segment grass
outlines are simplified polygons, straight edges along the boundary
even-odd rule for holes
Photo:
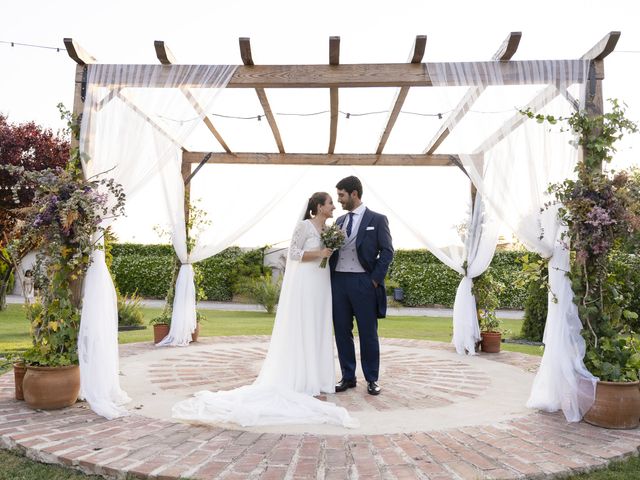
[[[275,315],[259,312],[205,310],[201,312],[205,318],[201,323],[200,336],[267,335],[271,333]],[[452,321],[450,317],[413,317],[399,316],[379,320],[379,336],[390,338],[406,338],[450,342],[452,333]],[[0,355],[7,353],[15,353],[28,348],[30,344],[29,325],[22,305],[8,305],[8,309],[0,313]],[[119,333],[119,343],[152,341],[153,335],[152,326],[146,329]],[[503,350],[516,351],[541,356],[542,350],[535,346],[511,344],[502,344]],[[520,332],[521,321],[504,319],[504,327],[512,332]],[[160,314],[161,309],[143,308],[145,322]]]
[[[67,468],[54,465],[43,464],[29,459],[16,453],[4,450],[0,450],[0,480],[75,480],[102,479],[103,477],[92,475],[86,475],[78,471]]]
[[[273,325],[274,315],[258,312],[202,311],[206,319],[201,324],[200,336],[269,335]],[[379,333],[381,337],[418,339],[447,342],[451,341],[452,321],[450,317],[390,317],[379,321]],[[86,475],[71,469],[43,464],[28,459],[16,453],[0,450],[0,480],[39,480],[44,478],[54,480],[96,479],[100,477]],[[18,353],[30,345],[29,327],[22,305],[9,305],[7,310],[0,312],[0,356],[9,353]],[[594,472],[569,477],[574,480],[628,480],[640,478],[640,460],[637,456],[626,460],[612,463],[608,468]],[[144,330],[119,333],[119,343],[127,343],[151,341],[153,336],[152,326]],[[502,344],[502,350],[516,351],[534,355],[542,355],[542,348],[533,346],[514,344]],[[517,335],[520,331],[521,320],[504,319],[504,327]],[[146,322],[160,313],[160,309],[144,308],[143,312]]]

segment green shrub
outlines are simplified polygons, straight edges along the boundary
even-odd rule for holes
[[[613,251],[610,257],[609,268],[609,280],[612,285],[616,295],[619,300],[619,306],[621,311],[629,311],[640,315],[640,256],[633,254],[617,251]],[[628,326],[637,333],[640,332],[640,322],[632,315],[621,315],[621,322]]]
[[[523,309],[527,298],[527,284],[519,285],[518,281],[522,276],[522,268],[520,259],[525,252],[517,250],[515,251],[497,251],[494,256],[490,265],[493,276],[501,283],[509,287],[503,289],[498,295],[498,304],[500,309]],[[529,253],[529,256],[533,258],[539,258],[539,256]]]
[[[253,302],[263,306],[269,314],[273,313],[279,298],[281,285],[280,279],[274,283],[269,273],[258,278],[250,278],[241,283],[241,292],[246,294]]]
[[[421,264],[411,262],[401,263],[394,261],[394,267],[391,279],[397,282],[404,291],[404,305],[409,306],[442,305],[449,307],[453,305],[456,290],[461,278],[459,274],[440,262],[436,263],[425,263]]]
[[[123,295],[118,295],[118,326],[139,326],[143,324],[143,315],[141,303],[141,297],[134,292],[131,296]]]
[[[408,306],[442,305],[452,308],[455,297],[455,293],[461,277],[454,271],[445,265],[431,253],[425,250],[401,250],[396,252],[390,269],[389,278],[399,284],[404,291],[405,297],[404,304]],[[509,287],[502,290],[498,297],[499,308],[523,308],[526,297],[526,286],[516,286],[516,280],[522,275],[519,257],[524,253],[520,251],[497,251],[490,266],[496,279]]]
[[[137,291],[141,297],[165,299],[171,285],[175,257],[171,245],[112,244],[111,251],[113,262],[111,268],[118,290],[124,294],[130,295]],[[262,265],[263,253],[262,249],[243,251],[237,247],[231,247],[216,255],[194,265],[195,274],[198,285],[198,296],[199,300],[229,301],[237,291],[240,280],[246,278],[258,278],[262,273]]]
[[[174,251],[172,246],[167,244],[146,244],[148,245],[129,243],[112,243],[111,248],[111,253],[114,257],[118,257],[127,255],[148,256],[167,256],[171,257],[173,255]]]
[[[531,281],[527,289],[527,297],[525,301],[525,307],[524,318],[521,331],[521,336],[525,339],[538,342],[542,341],[546,320],[548,308],[548,289],[543,277]]]
[[[147,298],[157,298],[164,299],[170,286],[172,274],[173,258],[171,255],[158,256],[145,256],[137,254],[118,255],[114,253],[116,249],[114,244],[112,270],[115,276],[116,285],[121,294],[130,295],[137,291],[140,296]]]

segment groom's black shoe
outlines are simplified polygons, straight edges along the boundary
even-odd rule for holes
[[[367,390],[370,395],[379,395],[381,392],[381,388],[376,381],[369,381],[371,382],[367,382]]]
[[[345,391],[350,388],[352,388],[356,387],[356,379],[348,380],[342,379],[336,384],[335,388],[335,392],[337,393]]]

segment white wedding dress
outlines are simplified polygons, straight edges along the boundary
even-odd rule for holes
[[[298,222],[292,238],[271,340],[266,358],[257,379],[253,384],[228,391],[200,391],[192,398],[180,402],[173,406],[172,414],[174,418],[192,422],[212,423],[231,422],[244,426],[288,424],[312,424],[327,423],[350,427],[358,427],[358,421],[352,418],[344,408],[316,399],[314,395],[335,392],[335,369],[332,330],[332,305],[329,267],[320,269],[320,260],[301,262],[304,250],[319,250],[322,246],[319,233],[309,220]]]

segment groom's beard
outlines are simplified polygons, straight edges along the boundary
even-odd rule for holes
[[[349,198],[346,202],[343,208],[347,211],[352,211],[354,208],[355,201],[351,198]]]

